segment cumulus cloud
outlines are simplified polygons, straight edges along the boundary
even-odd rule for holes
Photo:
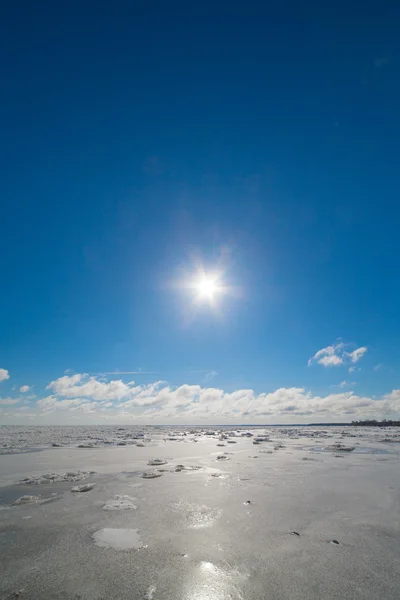
[[[344,347],[349,346],[342,342],[328,346],[317,351],[314,356],[309,359],[308,366],[311,366],[314,362],[326,367],[342,365],[347,362],[356,363],[362,358],[367,351],[367,347],[360,347],[350,352],[346,351]],[[349,372],[356,370],[354,368],[350,367]]]
[[[342,353],[343,343],[339,343],[337,344],[328,346],[317,351],[313,357],[309,359],[308,364],[310,366],[315,362],[324,366],[337,366],[343,363],[343,356],[341,356]]]
[[[157,381],[149,384],[137,385],[133,382],[126,384],[120,380],[106,381],[85,375],[78,374],[62,377],[50,383],[47,388],[52,390],[52,394],[35,402],[38,418],[58,419],[61,423],[72,422],[169,423],[280,423],[346,421],[363,418],[386,418],[400,413],[400,390],[395,390],[379,399],[359,396],[349,391],[319,396],[301,387],[282,388],[269,392],[256,392],[251,389],[228,391],[218,388],[187,384],[172,386],[164,381]],[[316,360],[337,355],[332,351],[320,353]],[[349,386],[351,382],[344,381],[339,384],[340,389]]]
[[[386,400],[391,403],[395,403],[392,405],[397,407],[400,402],[400,390],[398,389],[396,390],[394,390],[390,393],[385,396]]]
[[[353,351],[354,352],[347,353],[347,355],[351,360],[354,363],[358,362],[364,355],[367,351],[367,347],[360,347]]]
[[[97,380],[96,377],[85,374],[76,374],[71,376],[66,375],[54,381],[50,382],[46,389],[52,390],[54,394],[61,396],[73,398],[78,396],[85,397],[89,397],[96,401],[107,400],[116,400],[127,397],[133,393],[135,388],[133,388],[134,382],[126,384],[121,380],[113,380],[109,382]]]
[[[4,369],[5,368],[0,368],[0,382],[9,379],[10,376],[8,370]]]
[[[26,385],[24,385],[20,387],[20,391],[21,393],[25,393],[29,391],[30,390],[30,386]]]
[[[318,360],[318,363],[323,365],[324,366],[328,367],[329,366],[337,366],[343,364],[343,358],[334,354],[333,355],[329,355],[323,356]]]

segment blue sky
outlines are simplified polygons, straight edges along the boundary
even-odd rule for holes
[[[56,423],[101,422],[294,422],[345,421],[368,416],[392,416],[400,413],[399,370],[400,293],[398,232],[400,219],[398,160],[400,151],[398,7],[393,2],[352,8],[347,4],[289,3],[272,5],[252,1],[228,3],[138,2],[48,4],[24,2],[7,6],[1,26],[2,113],[0,246],[3,284],[0,299],[0,418],[2,422]],[[217,273],[227,293],[217,293],[211,303],[186,288],[202,267],[206,273]]]

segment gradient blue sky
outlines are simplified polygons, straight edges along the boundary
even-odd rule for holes
[[[0,419],[4,422],[136,422],[279,422],[324,421],[399,414],[400,318],[399,243],[400,67],[398,27],[400,11],[398,2],[368,3],[352,8],[348,3],[176,2],[53,3],[24,1],[4,8],[0,28],[2,98],[0,250],[1,254],[0,335],[0,374]],[[222,269],[224,282],[235,290],[219,298],[218,311],[206,303],[193,307],[192,292],[174,285],[192,275],[200,263],[207,270]],[[332,348],[307,364],[321,348]],[[76,374],[90,374],[73,381],[64,379]],[[352,356],[357,347],[368,350]]]

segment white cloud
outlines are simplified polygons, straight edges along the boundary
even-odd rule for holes
[[[9,379],[9,374],[8,370],[1,368],[0,369],[0,382]]]
[[[70,376],[64,376],[54,381],[50,382],[46,389],[52,390],[56,395],[73,398],[76,397],[89,397],[96,401],[107,400],[116,400],[121,399],[133,394],[135,389],[131,386],[135,383],[130,381],[130,384],[126,384],[121,380],[114,380],[107,382],[98,380],[95,376],[90,377],[86,374],[77,374]]]
[[[310,366],[315,362],[324,366],[337,366],[343,363],[342,349],[344,345],[342,342],[337,344],[328,346],[317,351],[313,357],[309,359],[308,364]]]
[[[308,366],[311,366],[315,362],[326,367],[343,365],[346,362],[357,363],[364,355],[369,350],[365,347],[360,347],[351,352],[348,352],[343,349],[349,345],[342,342],[325,347],[317,351],[313,357],[309,359]],[[353,372],[355,369],[350,366],[349,372]]]
[[[54,380],[47,387],[54,393],[35,402],[38,421],[68,423],[100,423],[110,420],[116,423],[222,423],[283,423],[349,421],[357,419],[390,417],[400,413],[400,390],[395,390],[379,399],[359,396],[350,391],[318,396],[301,387],[281,388],[271,392],[258,393],[251,389],[228,391],[216,388],[185,384],[174,388],[163,381],[142,385],[126,384],[120,380],[104,381],[85,375],[78,374]],[[320,351],[317,360],[336,356],[335,349],[326,353]],[[355,382],[342,381],[338,386],[343,389]]]
[[[88,402],[84,403],[81,403],[81,404],[74,407],[73,410],[80,413],[87,414],[91,414],[95,413],[98,408],[98,404],[95,402]]]
[[[348,354],[347,352],[347,355],[351,360],[354,363],[358,362],[364,355],[367,351],[367,347],[361,347]]]
[[[381,370],[383,366],[382,364],[378,364],[374,366],[373,368],[374,372],[375,370],[376,372]]]
[[[53,396],[49,396],[39,400],[35,403],[42,411],[46,411],[60,409],[75,409],[85,403],[87,403],[87,400],[81,398],[60,400]]]
[[[251,389],[225,390],[220,388],[186,384],[172,386],[163,380],[137,386],[133,380],[126,384],[120,379],[110,380],[85,374],[76,374],[62,377],[49,383],[47,388],[51,393],[33,403],[28,395],[18,398],[5,398],[0,400],[0,404],[4,406],[2,421],[12,422],[13,415],[20,414],[18,422],[22,422],[21,417],[27,410],[8,412],[6,407],[22,402],[29,405],[29,423],[33,418],[39,423],[88,423],[177,423],[209,424],[226,423],[287,423],[348,421],[367,418],[391,418],[400,416],[400,390],[395,390],[377,399],[357,395],[352,391],[344,391],[355,383],[344,379],[339,385],[339,393],[318,396],[301,387],[283,388],[268,392],[256,391]],[[341,342],[318,351],[311,360],[325,366],[335,365],[337,360],[350,361],[350,370],[360,370],[353,365],[354,356],[357,362],[365,352],[364,346],[348,353]]]
[[[385,396],[386,400],[392,403],[399,409],[400,401],[400,389],[396,389],[398,390],[394,390],[390,393]]]
[[[25,393],[29,391],[30,390],[30,386],[26,385],[24,385],[20,387],[20,391],[21,393]]]
[[[328,355],[321,357],[318,361],[318,363],[322,365],[327,367],[330,366],[338,366],[342,364],[343,364],[343,358],[336,355]]]
[[[20,399],[4,398],[0,398],[0,405],[11,405],[18,404],[20,401]]]

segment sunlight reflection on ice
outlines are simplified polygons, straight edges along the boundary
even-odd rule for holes
[[[196,504],[186,501],[180,500],[180,501],[172,505],[173,510],[180,512],[184,515],[185,525],[190,528],[195,529],[210,527],[219,519],[222,513],[221,509],[214,509],[204,505]]]
[[[246,579],[246,576],[240,574],[235,570],[229,572],[218,567],[210,562],[202,561],[195,573],[194,577],[191,581],[191,586],[189,592],[185,595],[185,600],[242,600],[243,597],[237,585],[242,580]]]

